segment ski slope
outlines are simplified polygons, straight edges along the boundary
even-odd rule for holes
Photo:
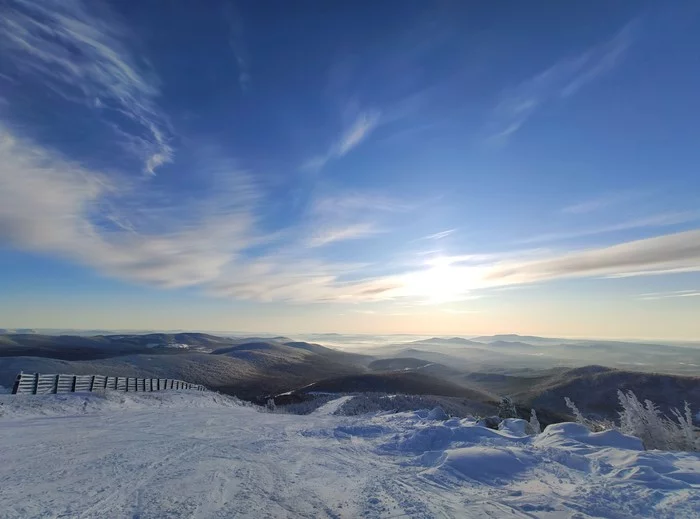
[[[300,416],[264,412],[219,395],[197,391],[141,394],[108,393],[103,395],[0,396],[0,517],[93,518],[328,517],[332,518],[457,517],[562,518],[697,517],[700,509],[700,458],[697,454],[642,451],[638,440],[612,431],[594,434],[575,424],[556,424],[537,437],[523,436],[518,423],[509,423],[501,432],[483,428],[466,419],[435,420],[442,413],[425,411],[358,417],[333,416],[330,404],[314,415]]]

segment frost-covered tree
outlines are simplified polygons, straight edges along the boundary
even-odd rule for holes
[[[498,414],[499,418],[503,419],[512,418],[517,418],[517,412],[515,406],[513,402],[508,396],[502,398],[498,410]]]
[[[273,412],[276,410],[276,406],[275,402],[273,398],[269,398],[267,401],[266,406],[269,411]]]
[[[588,419],[589,418],[584,417],[575,404],[570,398],[564,397],[565,402],[566,406],[570,409],[577,423],[583,425],[592,431],[597,432],[605,429],[605,427],[601,424]]]
[[[670,410],[676,420],[675,422],[662,414],[658,407],[648,399],[642,404],[632,391],[624,392],[618,389],[618,398],[623,411],[619,412],[621,432],[635,436],[641,439],[646,449],[689,451],[695,451],[700,450],[700,443],[694,430],[692,420],[692,416],[689,404],[685,402],[683,414],[677,409]]]
[[[537,417],[535,409],[531,409],[531,415],[529,421],[529,434],[541,434],[541,426],[539,421]]]

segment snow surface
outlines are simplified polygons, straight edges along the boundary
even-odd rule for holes
[[[137,394],[121,393],[28,396],[0,395],[0,518],[45,517],[98,518],[204,517],[460,517],[558,518],[699,517],[700,505],[700,453],[642,451],[640,440],[614,432],[592,433],[577,424],[556,424],[535,437],[524,436],[521,422],[509,422],[498,431],[480,426],[470,419],[447,418],[437,410],[349,417],[331,414],[346,400],[338,399],[305,416],[269,413],[218,394],[188,391]]]

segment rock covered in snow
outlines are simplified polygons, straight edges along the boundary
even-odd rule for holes
[[[502,419],[497,416],[491,416],[480,419],[477,423],[477,425],[488,428],[493,429],[497,429]]]
[[[428,413],[427,418],[431,420],[447,420],[449,417],[441,407],[435,407]]]

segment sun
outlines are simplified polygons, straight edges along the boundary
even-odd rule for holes
[[[408,295],[422,299],[425,303],[436,304],[462,300],[470,290],[480,286],[478,273],[475,268],[454,266],[446,259],[440,258],[432,261],[427,269],[410,274],[406,280],[406,286]]]

